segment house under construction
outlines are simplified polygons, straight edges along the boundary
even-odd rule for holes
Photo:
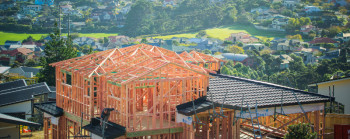
[[[274,84],[241,78],[218,74],[221,65],[225,61],[194,51],[179,54],[159,47],[143,44],[139,44],[120,49],[113,49],[51,64],[56,70],[56,103],[49,103],[37,104],[35,107],[45,112],[44,127],[45,138],[136,138],[217,138],[226,138],[230,139],[239,138],[243,135],[254,138],[271,137],[282,137],[286,132],[286,126],[302,122],[311,123],[314,130],[321,138],[324,132],[324,115],[319,112],[324,110],[324,103],[332,99],[328,97]],[[101,129],[99,119],[103,108],[114,108],[108,120],[107,129]]]

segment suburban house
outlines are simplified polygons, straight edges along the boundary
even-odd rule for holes
[[[333,38],[336,40],[340,42],[341,43],[348,42],[350,39],[350,33],[342,33],[342,32],[338,34]]]
[[[0,10],[7,10],[8,9],[16,6],[16,2],[10,1],[4,1],[0,3]]]
[[[259,21],[263,20],[266,20],[273,19],[273,15],[269,13],[265,12],[260,14],[256,17],[256,20],[261,20]]]
[[[11,46],[9,45],[21,45],[21,41],[11,41],[7,40],[7,42],[6,40],[4,46],[8,48]]]
[[[132,40],[127,36],[120,35],[118,36],[109,36],[108,38],[110,43],[111,42],[117,44],[118,45],[127,44]]]
[[[95,40],[91,38],[87,37],[78,37],[80,38],[75,38],[73,41],[74,44],[76,44],[80,46],[87,45],[94,46],[95,44]]]
[[[332,3],[336,6],[345,6],[349,3],[348,2],[347,0],[328,0],[328,3]]]
[[[228,41],[230,41],[234,43],[239,42],[241,42],[245,44],[248,43],[252,43],[259,42],[259,39],[255,37],[243,32],[238,32],[240,33],[233,33],[229,36],[230,37],[225,39]]]
[[[18,61],[22,63],[27,59],[33,59],[34,57],[34,52],[32,50],[25,48],[18,48],[14,50],[5,51],[1,51],[0,54],[0,62],[4,65],[11,65],[16,61]]]
[[[86,23],[84,22],[72,22],[71,26],[73,30],[74,29],[77,30],[81,30],[83,26],[84,28],[86,25]]]
[[[5,139],[19,139],[21,138],[20,134],[20,130],[21,130],[19,125],[27,126],[32,127],[36,127],[40,126],[40,124],[15,117],[8,115],[0,113],[0,138]]]
[[[224,60],[232,60],[236,65],[236,62],[241,62],[241,63],[246,59],[248,58],[248,55],[244,54],[227,53],[223,53],[222,55],[224,58]]]
[[[8,74],[11,67],[3,66],[0,65],[0,74],[4,75]]]
[[[275,16],[273,20],[272,21],[272,22],[269,26],[269,28],[273,29],[277,31],[285,31],[284,27],[288,24],[289,18],[290,17],[286,17],[281,15],[276,15],[278,16]]]
[[[250,12],[252,13],[259,12],[257,13],[262,13],[266,12],[271,8],[260,6],[262,7],[252,8]]]
[[[165,42],[161,44],[161,48],[167,49],[168,50],[173,51],[179,54],[186,51],[187,52],[189,52],[195,49],[192,48],[183,46],[176,46],[174,45],[172,40],[165,40]]]
[[[14,50],[18,48],[24,48],[28,49],[32,51],[35,51],[36,45],[25,45],[21,44],[23,45],[10,45],[9,49],[7,50]]]
[[[285,69],[289,68],[289,65],[290,61],[294,60],[288,55],[284,54],[280,55],[274,57],[276,58],[280,58],[282,61],[282,63],[280,65],[280,69],[283,70],[281,69]]]
[[[34,4],[35,3],[37,5],[46,5],[50,6],[54,4],[54,0],[35,0]]]
[[[283,39],[279,39],[281,40],[274,40],[270,42],[272,43],[270,48],[271,50],[280,51],[292,51],[295,49],[291,46],[298,45],[292,42],[294,41],[291,42],[291,40]]]
[[[66,4],[68,5],[64,5],[60,6],[62,10],[62,13],[67,14],[71,12],[73,10],[72,5]]]
[[[338,50],[334,50],[326,52],[325,51],[325,55],[320,57],[319,59],[329,59],[338,58],[340,55],[340,49],[336,49]]]
[[[308,35],[310,31],[315,31],[316,27],[312,25],[305,25],[300,28],[300,32],[304,34],[304,35]]]
[[[284,6],[290,9],[292,9],[301,2],[298,0],[283,0],[283,4],[282,2],[283,6]]]
[[[320,94],[328,96],[331,94],[331,96],[335,98],[335,102],[336,101],[343,104],[344,106],[344,114],[350,114],[350,100],[349,102],[350,95],[349,91],[350,81],[350,77],[344,77],[342,78],[334,79],[316,83],[314,83],[307,86],[312,87],[316,87],[317,93]]]
[[[48,97],[48,93],[50,93],[50,92],[49,88],[45,82],[31,85],[27,85],[25,81],[22,79],[23,80],[19,80],[0,84],[0,113],[6,114],[17,117],[23,119],[27,119],[33,116],[34,112],[34,108],[33,107],[34,103],[39,102],[43,102],[47,101]]]
[[[319,7],[313,6],[306,6],[305,5],[304,10],[307,14],[313,13],[320,12],[322,11]]]
[[[27,11],[31,10],[35,12],[38,12],[42,10],[42,6],[40,5],[25,5],[27,6],[23,6],[22,9],[23,11]]]
[[[259,51],[269,48],[267,47],[263,44],[259,43],[255,43],[253,44],[245,44],[243,47],[243,48],[245,51],[248,50],[255,50]]]
[[[118,13],[120,14],[115,15],[117,27],[120,28],[124,27],[126,18],[122,13]]]
[[[318,51],[319,50],[315,50],[311,48],[303,48],[298,52],[293,53],[298,56],[302,57],[305,65],[310,64],[315,64],[317,63],[317,59],[319,59],[315,56],[314,55],[314,51]]]
[[[164,0],[163,3],[163,5],[164,7],[168,5],[172,5],[172,6],[176,5],[176,0]]]
[[[23,76],[27,78],[31,78],[37,75],[40,71],[40,70],[41,69],[37,68],[28,67],[21,66],[17,68],[12,68],[9,70],[9,74],[19,76]]]
[[[316,38],[308,43],[312,45],[310,46],[319,46],[325,44],[334,44],[336,47],[338,44],[338,42],[330,38],[323,37],[321,38]]]

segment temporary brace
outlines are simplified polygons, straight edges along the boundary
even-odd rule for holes
[[[196,120],[197,125],[198,124],[205,125],[205,124],[201,122],[197,115],[194,102],[193,97],[191,97],[193,106],[192,106],[195,114]]]
[[[257,101],[256,99],[255,108],[255,112],[251,112],[251,110],[248,102],[247,101],[247,106],[248,108],[251,121],[253,129],[254,139],[257,139],[258,137],[260,138],[262,137],[261,132],[260,126],[259,122],[257,108],[258,110],[257,105]],[[257,128],[256,130],[254,125],[257,125],[258,126],[258,130]],[[257,123],[254,123],[254,119],[258,120],[257,121]],[[257,115],[254,117],[251,115],[253,114]],[[259,135],[256,135],[256,132],[259,132]]]
[[[285,114],[283,108],[283,101],[284,91],[282,91],[281,100],[281,108],[280,112],[281,113],[277,112],[276,107],[277,107],[275,104],[274,113],[274,121],[276,121],[278,115],[280,115],[289,116]]]
[[[303,113],[309,124],[310,122],[311,124],[310,120],[307,115],[304,109],[303,108],[302,104],[301,104],[296,95],[293,89],[292,91],[293,95],[295,98]],[[291,87],[291,85],[290,81],[288,77],[286,77],[289,84]],[[311,126],[312,130],[312,132],[314,132],[314,128],[315,127]]]

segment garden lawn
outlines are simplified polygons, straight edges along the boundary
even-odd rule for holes
[[[244,32],[259,38],[260,39],[264,40],[269,39],[271,40],[275,38],[276,37],[283,38],[287,35],[285,33],[281,32],[267,31],[259,30],[255,29],[255,27],[251,25],[243,26],[245,25],[233,25],[231,26],[224,26],[215,28],[207,29],[205,30],[210,37],[215,38],[222,40],[224,40],[229,37],[231,33],[233,33]],[[198,33],[196,32],[197,33],[179,34],[163,36],[157,36],[153,38],[169,39],[173,37],[182,37],[193,38]]]
[[[46,36],[49,34],[34,34],[20,33],[16,33],[0,32],[0,45],[4,45],[5,41],[9,40],[14,41],[21,41],[25,39],[30,36],[32,36],[35,40],[39,40],[42,36]],[[117,34],[99,33],[79,33],[79,36],[82,37],[88,37],[99,38],[103,37],[114,36],[119,35]],[[68,35],[66,34],[61,34],[64,35]]]

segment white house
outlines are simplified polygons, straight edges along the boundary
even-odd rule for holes
[[[0,113],[2,113],[18,117],[23,119],[27,119],[33,116],[31,115],[34,114],[33,107],[34,102],[38,102],[47,100],[47,94],[51,92],[49,88],[45,82],[32,85],[27,85],[25,81],[22,79],[23,80],[19,80],[0,84]]]
[[[317,89],[317,93],[320,94],[324,95],[329,96],[329,93],[333,94],[334,91],[334,93],[335,101],[338,102],[342,103],[344,106],[344,114],[350,114],[350,100],[349,102],[350,95],[349,91],[350,81],[350,77],[345,77],[343,78],[335,79],[327,81],[320,82],[308,85],[310,87],[316,87]]]
[[[22,10],[23,9],[25,11],[31,10],[37,12],[38,12],[42,10],[42,6],[40,5],[26,5],[28,6],[23,6]]]
[[[18,48],[25,48],[29,49],[33,51],[35,51],[36,45],[10,45],[9,50],[14,50]]]
[[[318,7],[314,6],[308,6],[304,7],[305,12],[308,13],[319,12],[323,11]]]
[[[25,67],[21,66],[22,67],[14,68],[10,69],[9,72],[11,74],[17,74],[19,76],[23,76],[27,78],[31,78],[35,76],[39,73],[40,69],[36,68],[29,67]]]

